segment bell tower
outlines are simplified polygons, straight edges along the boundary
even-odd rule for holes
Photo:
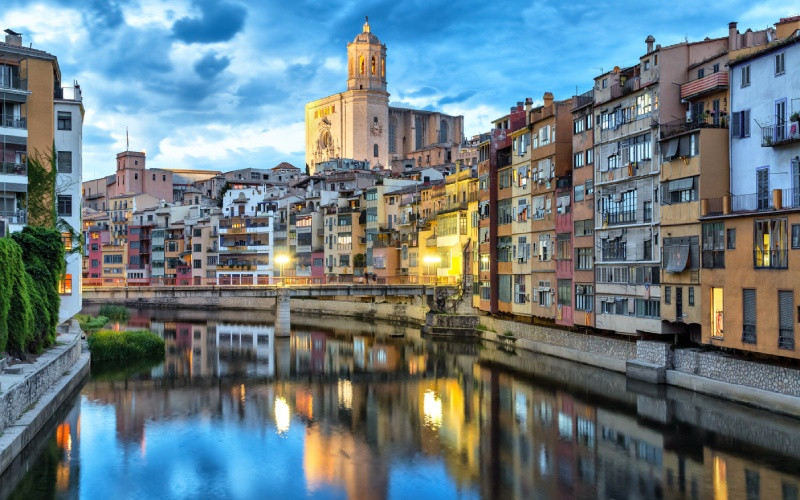
[[[348,55],[348,90],[375,90],[386,92],[386,46],[380,43],[378,37],[371,33],[371,29],[367,17],[361,31],[352,42],[347,45]]]

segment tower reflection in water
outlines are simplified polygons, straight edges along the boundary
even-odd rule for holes
[[[288,339],[276,339],[272,325],[208,321],[172,322],[153,320],[149,325],[167,340],[166,362],[149,373],[124,381],[90,381],[83,390],[80,405],[55,427],[50,442],[28,475],[49,467],[55,473],[40,475],[56,494],[80,495],[115,494],[114,483],[127,484],[132,476],[143,482],[137,491],[172,496],[159,482],[205,460],[204,477],[181,487],[188,497],[213,484],[224,493],[270,491],[356,498],[453,496],[497,498],[797,498],[800,451],[791,435],[800,436],[800,424],[792,419],[765,418],[765,413],[717,401],[681,394],[646,396],[626,391],[624,377],[556,360],[518,354],[515,361],[520,371],[513,374],[497,367],[498,352],[490,346],[434,342],[409,329],[403,339],[393,338],[397,327],[369,325],[354,331],[352,320],[343,328],[301,327]],[[97,433],[109,430],[100,419],[113,414],[114,447],[99,449]],[[236,469],[241,462],[262,464],[245,478]],[[17,494],[30,493],[28,477],[21,480]],[[183,433],[189,437],[178,448],[172,444]],[[566,380],[571,372],[585,384]],[[88,420],[81,436],[81,419]]]

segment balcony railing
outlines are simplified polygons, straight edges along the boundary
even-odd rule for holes
[[[0,76],[0,89],[7,90],[18,90],[27,91],[27,79],[11,76],[5,75],[7,76]]]
[[[761,133],[762,137],[761,144],[762,147],[775,147],[793,143],[800,142],[800,123],[796,122],[782,122],[765,126],[761,128]]]
[[[756,344],[756,325],[743,325],[742,340],[743,343]]]
[[[784,249],[774,249],[763,251],[757,249],[753,251],[753,256],[754,268],[759,269],[784,269],[788,268],[788,250]]]
[[[27,175],[27,166],[23,163],[0,162],[0,174],[21,175]]]
[[[630,223],[636,222],[636,210],[631,210],[629,211],[623,211],[605,214],[604,218],[604,222],[610,225]]]
[[[0,216],[8,220],[12,224],[27,224],[27,214],[25,210],[17,210],[15,211],[0,211]]]
[[[575,104],[573,110],[580,108],[589,104],[593,103],[594,97],[594,89],[590,90],[575,97]]]
[[[690,120],[680,119],[664,123],[659,125],[660,133],[660,139],[664,139],[700,128],[728,128],[728,118],[726,114],[719,113],[717,114],[705,114]]]
[[[633,77],[626,80],[622,85],[618,84],[614,84],[611,86],[610,93],[612,99],[618,98],[625,95],[629,94],[640,89],[640,77]]]
[[[681,85],[681,99],[689,99],[711,92],[728,89],[728,72],[717,72]]]
[[[10,115],[6,115],[2,114],[4,115],[0,115],[0,126],[10,128],[27,129],[27,121],[25,117],[21,117]]]

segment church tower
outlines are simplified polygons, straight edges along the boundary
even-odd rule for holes
[[[386,92],[386,46],[381,44],[377,36],[371,33],[371,29],[367,18],[363,26],[362,33],[358,34],[354,41],[347,44],[348,56],[348,90],[376,90]]]

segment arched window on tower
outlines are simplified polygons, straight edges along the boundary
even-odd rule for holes
[[[374,157],[378,157],[379,155],[379,149],[377,144],[374,144],[373,149],[373,155]]]
[[[360,56],[359,57],[359,71],[362,76],[365,72],[365,59],[363,55],[362,55]]]
[[[372,56],[371,61],[371,73],[373,76],[377,74],[377,65],[375,56]]]
[[[443,143],[447,142],[448,132],[448,127],[447,123],[443,118],[440,122],[439,137],[438,141],[439,143]]]
[[[381,75],[384,79],[385,77],[385,67],[386,63],[385,62],[385,58],[382,58],[381,65]]]
[[[388,142],[389,152],[393,154],[396,150],[395,141],[396,143],[396,135],[395,137],[396,132],[397,120],[395,116],[392,116],[389,121]]]
[[[415,149],[418,150],[424,147],[423,122],[421,116],[415,116]]]

